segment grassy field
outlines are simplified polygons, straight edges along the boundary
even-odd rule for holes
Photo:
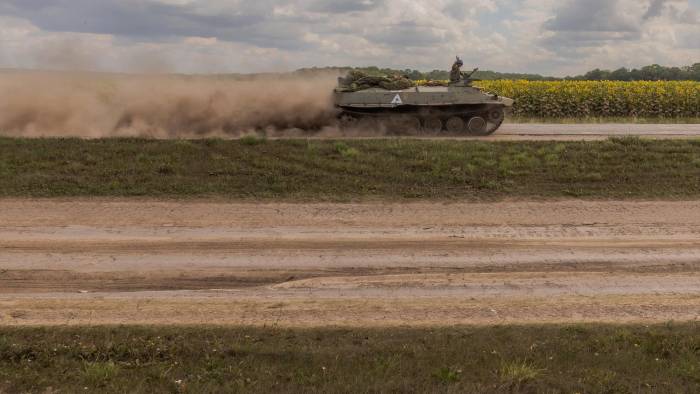
[[[360,330],[326,329],[296,330],[287,329],[138,327],[48,328],[0,329],[0,391],[13,392],[96,392],[123,392],[127,386],[130,392],[353,392],[569,392],[614,393],[636,392],[700,392],[700,324],[690,323],[659,326],[527,326],[464,327],[437,329],[364,329]]]
[[[403,140],[310,141],[304,140],[267,140],[252,138],[237,140],[152,140],[130,139],[87,140],[69,139],[20,139],[0,138],[0,197],[141,196],[168,198],[214,197],[229,199],[315,201],[444,199],[483,200],[525,197],[557,198],[562,197],[638,199],[649,198],[694,198],[700,196],[700,140],[648,140],[628,138],[589,142],[498,142]]]

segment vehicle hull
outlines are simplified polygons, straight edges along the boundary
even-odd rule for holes
[[[513,105],[512,99],[484,92],[472,86],[449,86],[447,87],[414,87],[409,89],[392,91],[376,88],[353,92],[335,91],[334,96],[334,104],[340,111],[339,118],[344,126],[353,127],[360,125],[368,126],[371,122],[381,123],[395,134],[412,134],[416,132],[433,133],[442,133],[484,135],[492,134],[499,128],[505,118],[505,110]]]

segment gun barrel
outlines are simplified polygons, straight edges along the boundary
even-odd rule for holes
[[[480,68],[476,68],[470,72],[462,72],[462,75],[467,79],[471,78],[479,69]]]

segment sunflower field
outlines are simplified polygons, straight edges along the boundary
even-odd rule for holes
[[[700,82],[686,81],[644,81],[626,82],[604,81],[532,81],[494,80],[475,82],[475,85],[487,91],[515,99],[516,103],[512,111],[515,116],[543,118],[627,117],[648,118],[700,118]]]

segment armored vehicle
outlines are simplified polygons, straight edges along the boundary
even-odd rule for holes
[[[504,120],[506,108],[511,107],[515,103],[512,99],[485,92],[473,86],[471,77],[478,69],[468,73],[460,72],[461,62],[458,57],[452,69],[450,83],[428,83],[434,86],[416,86],[406,78],[366,77],[354,78],[352,74],[345,78],[339,78],[339,83],[334,93],[335,106],[339,109],[339,120],[342,127],[364,129],[381,126],[396,134],[434,134],[447,133],[451,135],[470,135],[481,136],[493,134],[501,125]]]

